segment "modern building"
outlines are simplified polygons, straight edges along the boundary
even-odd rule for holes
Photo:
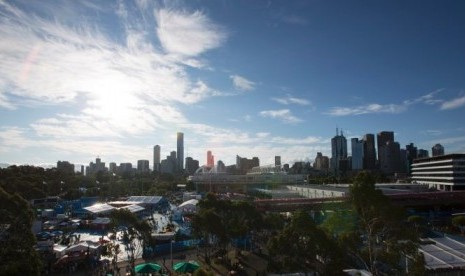
[[[110,162],[109,165],[109,172],[112,173],[117,173],[117,164],[114,162]]]
[[[58,161],[57,164],[57,170],[64,173],[69,174],[74,174],[75,172],[75,165],[67,161]]]
[[[149,160],[138,160],[137,163],[137,171],[139,172],[146,173],[144,172],[149,172]]]
[[[425,158],[429,157],[429,152],[427,150],[423,149],[418,149],[417,159],[418,158]]]
[[[313,166],[316,170],[325,171],[327,172],[329,169],[329,157],[325,156],[323,156],[321,152],[317,152],[317,155],[313,164]]]
[[[465,154],[446,154],[448,155],[443,155],[426,158],[417,159],[413,160],[411,176],[413,181],[419,184],[425,184],[432,188],[448,191],[457,190],[465,190]]]
[[[432,148],[432,155],[433,157],[443,155],[445,154],[444,149],[444,147],[440,144],[435,144]]]
[[[331,150],[332,154],[331,159],[331,169],[336,176],[343,174],[347,169],[347,141],[343,134],[342,129],[340,133],[336,128],[336,136],[331,139]]]
[[[178,132],[177,135],[177,170],[178,172],[182,172],[184,169],[184,135],[182,132]]]
[[[186,157],[185,164],[185,169],[188,175],[191,175],[195,173],[195,172],[199,167],[199,161],[197,160],[195,160],[191,157]]]
[[[382,163],[381,162],[381,154],[380,152],[383,146],[384,147],[387,143],[388,142],[394,142],[394,132],[390,131],[382,131],[377,134],[377,140],[378,158],[378,162]]]
[[[211,151],[209,151],[211,150],[207,151],[207,163],[206,161],[207,166],[211,168],[214,167],[214,156],[213,156]]]
[[[374,134],[365,134],[362,139],[363,141],[363,148],[364,146],[363,153],[364,153],[363,160],[363,169],[368,170],[374,170],[376,167],[376,163],[377,157],[376,159],[375,141]]]
[[[89,166],[86,167],[86,175],[90,175],[95,174],[99,172],[103,172],[107,171],[107,168],[105,166],[105,162],[101,162],[101,159],[97,157],[95,163],[91,162],[90,161]]]
[[[275,156],[275,166],[281,166],[281,156]]]
[[[244,174],[248,172],[250,170],[255,167],[259,167],[260,165],[259,159],[258,157],[254,157],[251,159],[241,157],[238,155],[236,155],[236,167],[240,174]]]
[[[399,143],[392,141],[388,141],[385,145],[381,146],[378,151],[379,157],[379,168],[385,175],[390,176],[403,171],[401,167],[401,160],[400,147]]]
[[[173,174],[176,173],[177,168],[176,151],[172,151],[169,156],[165,157],[167,158],[161,161],[160,169],[160,172],[165,173]]]
[[[352,170],[360,170],[364,169],[364,141],[357,138],[352,138],[351,141],[352,160],[351,164],[352,168]]]
[[[159,172],[160,171],[161,155],[160,151],[161,149],[159,145],[155,145],[154,147],[153,156],[153,171]]]

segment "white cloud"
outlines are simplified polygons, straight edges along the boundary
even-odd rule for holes
[[[220,26],[215,24],[205,15],[199,11],[191,13],[165,9],[161,9],[155,12],[157,27],[156,32],[165,51],[169,53],[185,56],[196,56],[208,50],[219,47],[225,39],[226,35]]]
[[[311,104],[311,102],[305,99],[294,97],[290,95],[285,96],[287,97],[277,98],[272,98],[272,100],[285,105],[294,104],[306,106]]]
[[[282,122],[289,123],[297,123],[302,121],[302,120],[292,115],[291,111],[288,109],[282,109],[280,110],[271,110],[261,111],[260,114],[263,117],[267,117],[281,120]]]
[[[440,109],[443,110],[448,110],[455,109],[460,107],[465,106],[465,96],[462,96],[442,103]]]
[[[232,79],[234,87],[237,89],[244,91],[248,91],[256,89],[255,88],[255,83],[241,76],[237,75],[231,75],[230,78]]]
[[[402,105],[397,105],[393,104],[383,105],[372,103],[374,104],[369,104],[361,106],[353,107],[335,107],[330,109],[326,114],[334,116],[341,116],[358,115],[367,114],[380,113],[384,113],[397,114],[405,111],[406,107]]]
[[[121,1],[113,15],[119,19],[124,30],[122,42],[103,32],[99,21],[89,22],[79,19],[79,15],[75,13],[76,18],[54,17],[63,8],[68,15],[70,8],[43,3],[41,10],[45,13],[52,13],[42,17],[24,12],[12,4],[2,3],[0,7],[0,78],[0,108],[12,109],[28,105],[58,105],[64,103],[74,103],[78,100],[83,103],[79,111],[40,119],[30,125],[41,136],[68,136],[83,137],[137,135],[150,132],[155,129],[185,123],[186,119],[180,111],[178,104],[193,104],[222,93],[210,88],[204,80],[191,80],[186,71],[186,64],[200,68],[206,66],[204,62],[196,59],[196,55],[219,46],[226,36],[202,13],[171,10],[162,10],[158,13],[152,6],[145,13],[156,12],[158,25],[157,30],[163,37],[159,38],[169,55],[161,51],[152,44],[153,33],[147,32],[148,27],[154,25],[153,18],[151,22],[130,22],[133,11],[125,7],[125,3]],[[180,41],[171,36],[176,32],[181,33],[186,32],[191,34],[184,38],[194,40],[184,46],[176,46]],[[147,7],[149,2],[137,2],[142,7]],[[179,55],[189,55],[187,60]],[[108,8],[106,14],[112,16]]]

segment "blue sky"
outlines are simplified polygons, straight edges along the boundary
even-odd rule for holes
[[[207,149],[228,165],[234,163],[236,154],[248,158],[259,157],[262,165],[274,163],[274,155],[281,155],[283,162],[313,160],[318,151],[330,156],[330,141],[339,126],[348,139],[385,130],[393,131],[402,148],[411,141],[421,148],[430,150],[435,143],[442,143],[447,153],[465,151],[465,1],[134,1],[0,1],[0,163],[41,165],[63,160],[85,165],[99,156],[106,162],[135,162],[139,159],[152,159],[153,145],[160,144],[162,157],[176,149],[176,131],[185,132],[185,156],[191,156],[205,164]]]

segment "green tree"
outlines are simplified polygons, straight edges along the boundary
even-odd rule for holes
[[[8,194],[5,190],[0,187],[0,214],[1,220],[0,227],[0,273],[3,275],[39,275],[41,266],[39,258],[34,248],[36,241],[32,231],[33,213],[28,204],[24,199],[17,194]]]
[[[417,241],[416,237],[412,237],[405,229],[404,225],[405,215],[404,210],[391,204],[388,198],[379,190],[375,189],[375,177],[371,174],[367,172],[361,172],[354,178],[354,182],[350,188],[350,201],[358,221],[356,231],[352,237],[355,246],[351,251],[354,256],[363,261],[367,269],[375,275],[379,274],[379,268],[382,263],[383,270],[390,269],[389,274],[400,269],[399,265],[405,256],[416,256],[417,252]]]
[[[311,218],[310,215],[303,211],[297,211],[292,216],[291,222],[287,225],[276,236],[272,237],[268,244],[268,249],[273,258],[277,269],[281,272],[305,272],[316,271],[323,274],[328,274],[335,275],[342,274],[342,262],[341,253],[334,242],[328,238],[322,229],[318,228]]]

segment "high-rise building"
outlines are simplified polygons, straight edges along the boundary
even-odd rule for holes
[[[374,170],[376,167],[376,160],[375,141],[374,134],[365,134],[362,139],[363,141],[363,169],[368,170]]]
[[[184,168],[184,135],[182,132],[178,132],[177,135],[177,170],[180,172],[182,172]]]
[[[417,159],[418,158],[425,158],[429,157],[429,152],[427,150],[423,149],[418,149]]]
[[[352,160],[351,164],[352,166],[352,170],[362,170],[364,167],[364,141],[357,138],[352,138],[351,140]]]
[[[390,131],[382,131],[377,134],[377,140],[378,158],[378,162],[381,162],[381,157],[380,159],[381,154],[380,153],[380,149],[388,143],[386,142],[394,142],[394,132]]]
[[[343,134],[342,129],[340,135],[338,129],[336,129],[336,136],[331,139],[331,150],[332,154],[331,161],[331,168],[335,175],[339,175],[344,172],[345,168],[346,167],[341,165],[347,161],[347,141]]]
[[[433,157],[438,156],[444,155],[445,154],[444,149],[444,147],[440,144],[435,144],[432,148],[432,155]]]
[[[281,164],[281,156],[275,156],[275,166],[279,166],[280,168]]]
[[[137,171],[140,172],[149,172],[149,160],[138,160],[137,163]]]
[[[211,151],[209,151],[211,150],[207,151],[207,166],[211,168],[213,167],[215,162],[214,161],[214,156],[213,156]]]
[[[70,174],[74,174],[75,172],[75,165],[67,161],[58,161],[57,164],[57,170],[62,172],[65,173]]]
[[[218,159],[216,168],[217,172],[221,173],[222,172],[226,172],[226,167],[223,161],[219,160]]]
[[[186,157],[185,164],[185,168],[186,172],[190,175],[193,175],[195,172],[199,167],[199,161],[197,160],[195,160],[191,157]]]
[[[317,152],[317,155],[314,162],[313,166],[316,170],[325,171],[327,172],[329,168],[329,157],[325,156],[323,156],[321,152]]]
[[[155,145],[154,147],[153,158],[153,171],[155,171],[159,172],[160,170],[161,155],[160,154],[160,147],[159,145]]]
[[[239,173],[244,174],[254,167],[256,167],[260,166],[259,158],[258,157],[254,157],[251,159],[241,157],[238,155],[236,155],[236,167],[239,172]]]
[[[385,145],[381,146],[379,150],[380,169],[384,174],[388,175],[392,175],[397,172],[402,172],[401,164],[400,151],[400,147],[399,143],[392,141],[388,141]]]
[[[110,162],[109,165],[109,172],[112,173],[117,173],[117,164],[114,162]]]

